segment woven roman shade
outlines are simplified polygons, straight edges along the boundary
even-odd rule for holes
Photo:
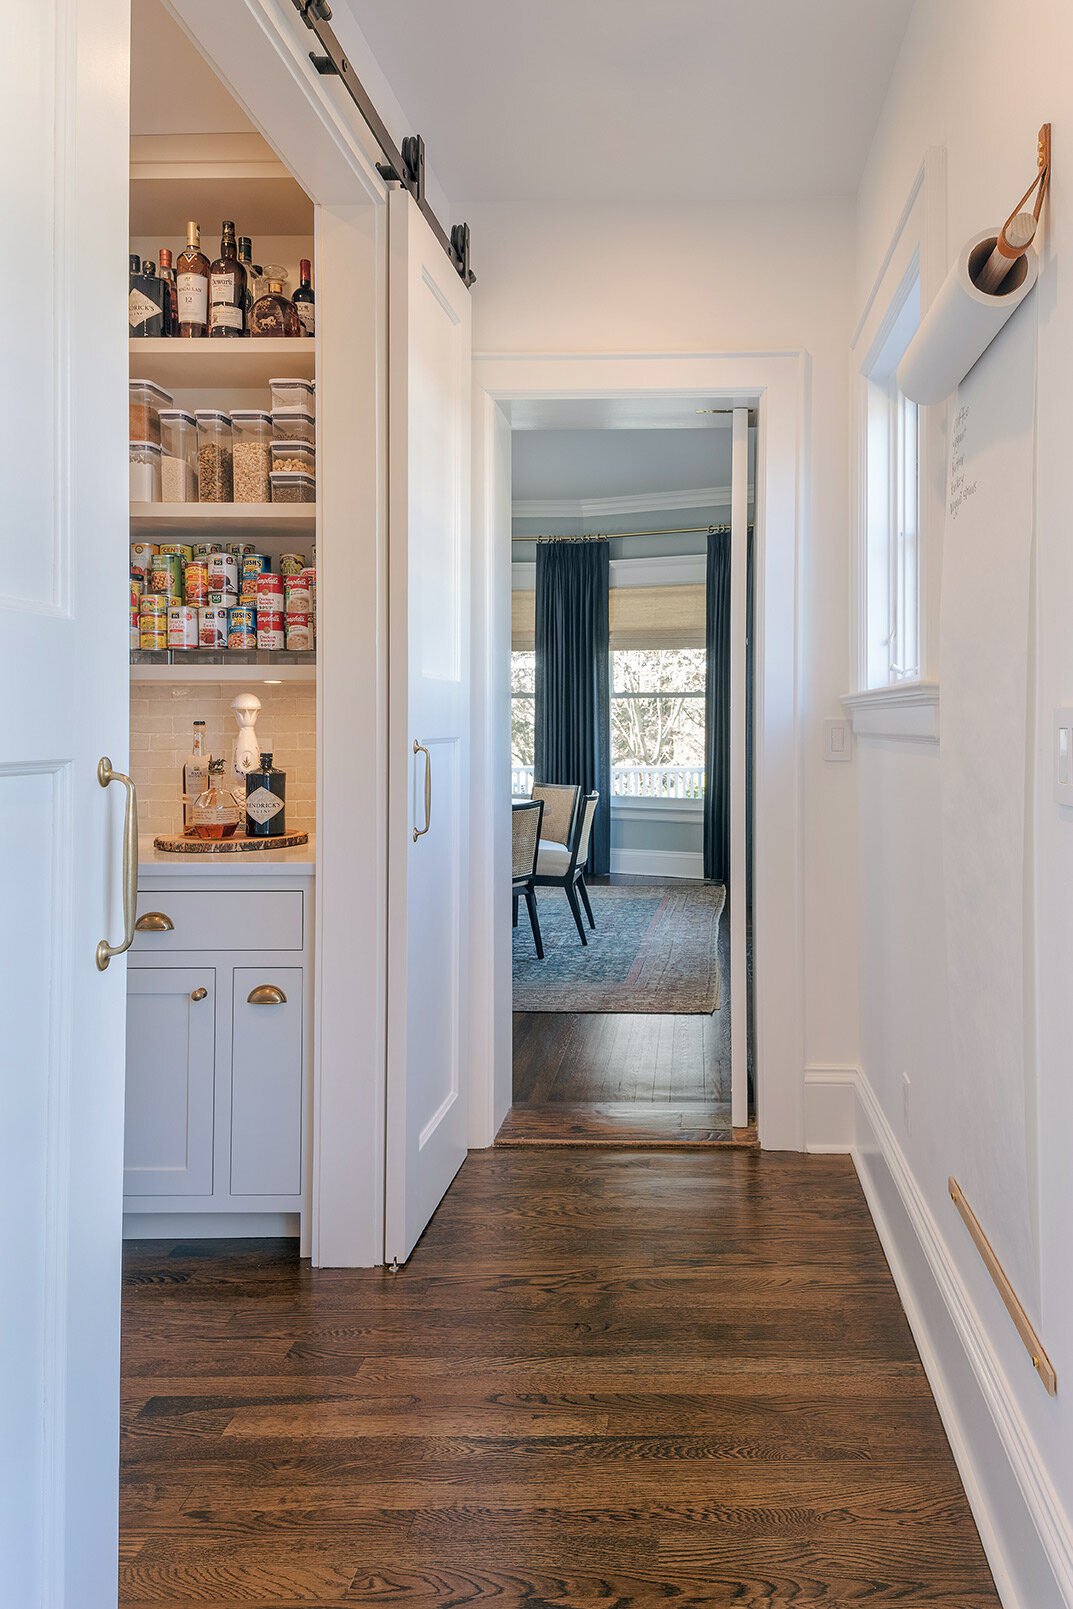
[[[705,587],[703,583],[658,587],[612,587],[610,591],[610,649],[671,648],[703,648],[705,644]],[[535,644],[535,592],[518,590],[512,592],[512,650],[531,651]]]
[[[511,596],[511,647],[514,652],[533,651],[535,647],[535,590],[513,590]]]

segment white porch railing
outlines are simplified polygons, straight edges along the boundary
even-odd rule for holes
[[[699,766],[614,766],[612,773],[612,796],[624,798],[691,799],[700,801],[703,797],[704,768]],[[532,791],[534,773],[532,766],[514,766],[511,773],[512,793],[516,795],[528,795]]]

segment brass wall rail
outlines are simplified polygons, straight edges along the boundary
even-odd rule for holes
[[[948,1180],[949,1193],[963,1220],[1030,1356],[1032,1363],[1050,1396],[1057,1396],[1057,1378],[1056,1373],[1040,1342],[983,1230],[964,1197],[956,1180],[952,1176]]]

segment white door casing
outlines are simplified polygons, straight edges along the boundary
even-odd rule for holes
[[[467,999],[470,639],[469,630],[470,296],[409,194],[399,189],[389,196],[389,858],[388,881],[388,1054],[385,1260],[405,1261],[465,1157],[468,1138]]]
[[[99,972],[94,953],[102,937],[117,944],[125,924],[118,881],[124,790],[97,785],[97,760],[106,755],[120,772],[127,767],[126,289],[127,209],[129,12],[125,0],[58,0],[52,5],[6,7],[2,81],[8,240],[25,264],[12,314],[3,321],[0,421],[13,452],[0,531],[0,637],[5,695],[0,770],[0,830],[5,844],[0,959],[0,1173],[6,1234],[0,1268],[6,1319],[0,1327],[0,1572],[4,1601],[31,1609],[113,1609],[116,1602],[119,1342],[125,972],[122,958]]]
[[[741,406],[733,410],[732,427],[730,654],[730,866],[729,892],[731,1071],[731,1114],[733,1127],[745,1127],[748,1123],[747,903],[747,705],[746,701],[747,669],[748,456],[749,409]]]

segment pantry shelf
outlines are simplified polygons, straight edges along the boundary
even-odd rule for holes
[[[203,338],[136,338],[129,341],[131,374],[135,377],[148,377],[166,389],[186,389],[267,387],[270,379],[279,376],[313,379],[315,375],[315,337],[217,339]]]
[[[198,533],[198,540],[208,537],[213,531],[226,531],[231,538],[245,532],[271,537],[302,537],[313,541],[316,533],[316,505],[193,503],[130,503],[130,531],[154,543],[160,538]]]
[[[216,654],[194,650],[183,652],[176,650],[167,652],[131,651],[130,680],[175,682],[188,681],[218,682],[222,681],[277,682],[313,681],[316,677],[316,652],[229,651]]]

